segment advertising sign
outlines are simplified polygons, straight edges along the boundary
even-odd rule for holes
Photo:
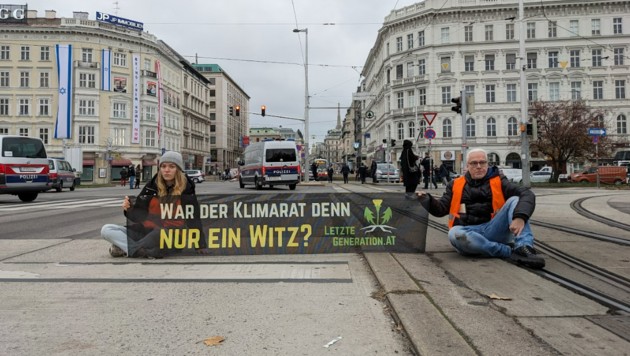
[[[139,31],[143,31],[143,23],[136,21],[127,19],[113,15],[108,14],[99,12],[96,12],[96,20],[100,22],[108,23]]]
[[[27,5],[8,5],[0,4],[0,23],[13,23],[11,24],[20,23],[27,23],[27,16],[26,16],[28,9]]]

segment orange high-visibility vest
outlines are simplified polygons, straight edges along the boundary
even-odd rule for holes
[[[460,176],[454,180],[453,186],[452,190],[453,194],[450,207],[449,216],[449,229],[453,227],[455,219],[460,217],[459,211],[464,187],[466,183],[466,180],[464,176]],[[493,213],[491,215],[492,219],[495,214],[505,203],[505,201],[502,190],[501,180],[500,176],[495,176],[489,180],[491,189]]]

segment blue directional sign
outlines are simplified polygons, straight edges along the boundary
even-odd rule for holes
[[[604,128],[589,128],[588,131],[588,135],[593,136],[606,136],[606,129]]]

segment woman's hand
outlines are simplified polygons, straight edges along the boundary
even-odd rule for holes
[[[131,204],[130,200],[128,196],[125,196],[125,198],[122,204],[122,207],[124,211],[127,211],[130,207],[131,209]]]

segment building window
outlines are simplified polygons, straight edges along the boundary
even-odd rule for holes
[[[50,47],[48,46],[41,46],[40,49],[40,60],[43,61],[49,61],[50,59]]]
[[[538,87],[537,83],[528,83],[528,100],[530,101],[534,101],[538,100],[538,95],[537,91]]]
[[[424,31],[420,31],[419,33],[418,31],[418,46],[421,47],[425,46],[425,38]]]
[[[145,133],[145,145],[148,147],[157,147],[157,134],[156,130],[151,129],[147,129]]]
[[[7,98],[0,98],[0,116],[8,116],[9,114],[9,99]]]
[[[43,142],[45,144],[49,144],[49,129],[47,128],[40,128],[39,131],[39,137]]]
[[[508,53],[507,55],[506,53],[506,70],[514,70],[516,67],[516,54],[512,53]]]
[[[415,91],[413,90],[408,90],[407,93],[407,99],[408,107],[415,107]]]
[[[93,73],[80,73],[79,76],[79,87],[86,88],[96,88],[96,75]]]
[[[495,70],[495,56],[493,55],[485,55],[485,70],[487,71],[491,71]]]
[[[151,63],[151,59],[145,57],[143,65],[144,70],[151,71],[152,69]]]
[[[425,59],[420,59],[418,63],[419,73],[420,77],[421,76],[426,74],[426,63]]]
[[[125,67],[127,66],[127,57],[126,53],[113,52],[113,64],[114,66]]]
[[[491,117],[487,121],[486,132],[486,136],[489,137],[495,137],[497,136],[496,127],[496,119],[495,119]]]
[[[82,61],[85,62],[91,63],[93,58],[93,50],[90,48],[83,48],[82,51]]]
[[[93,100],[86,100],[82,99],[84,100],[79,100],[79,115],[86,116],[95,116],[96,112],[95,107],[95,101]]]
[[[582,82],[571,82],[571,100],[580,100],[582,97]]]
[[[27,137],[30,136],[28,128],[19,128],[18,133],[19,136],[23,136]]]
[[[474,71],[474,55],[468,55],[464,57],[465,63],[465,71],[468,72]]]
[[[600,19],[592,19],[591,22],[591,26],[592,34],[593,36],[597,36],[601,35],[601,23]]]
[[[553,21],[548,21],[548,37],[551,38],[556,38],[557,36],[557,22]]]
[[[407,65],[407,76],[408,78],[412,78],[414,75],[414,63],[412,62],[408,62]]]
[[[579,35],[579,21],[577,20],[570,20],[569,27],[569,36],[571,37],[575,37]]]
[[[593,99],[596,100],[600,100],[604,99],[603,96],[603,81],[593,81]]]
[[[28,46],[21,46],[21,55],[20,59],[23,61],[27,61],[30,60],[30,47]]]
[[[508,119],[508,123],[507,127],[508,131],[508,136],[516,136],[519,134],[517,118],[511,117]]]
[[[486,85],[486,103],[492,103],[496,102],[495,94],[495,90],[496,86],[494,85]]]
[[[157,118],[157,107],[153,106],[147,106],[143,108],[144,110],[144,119],[145,121],[156,122]]]
[[[441,57],[441,71],[442,73],[446,73],[451,72],[451,58],[449,57]]]
[[[20,116],[28,116],[30,112],[30,100],[28,99],[19,99],[18,101],[19,109],[18,111]]]
[[[10,87],[10,72],[6,71],[2,71],[4,72],[0,72],[0,87]]]
[[[400,122],[397,125],[397,139],[401,140],[404,139],[404,123]]]
[[[617,134],[626,134],[628,133],[627,126],[627,120],[625,115],[621,114],[617,117]]]
[[[625,80],[615,80],[615,98],[618,99],[624,99],[626,98],[625,91]]]
[[[475,85],[466,85],[464,88],[464,89],[466,92],[466,96],[469,97],[473,97],[474,99]]]
[[[551,68],[558,68],[559,65],[558,60],[558,54],[560,54],[556,51],[550,51],[548,54],[548,67]]]
[[[50,114],[50,100],[46,98],[40,98],[39,101],[39,106],[38,115],[41,116],[49,116]]]
[[[0,60],[10,60],[10,46],[6,45],[1,45],[0,48]]]
[[[580,50],[570,50],[570,66],[574,68],[578,68],[581,66],[580,63]]]
[[[552,101],[556,101],[560,100],[560,83],[558,82],[553,82],[549,83],[549,100]]]
[[[450,86],[446,86],[441,88],[442,96],[442,104],[449,104],[451,101],[451,88]]]
[[[93,126],[79,126],[79,143],[84,144],[94,144],[95,142],[95,127]]]
[[[415,138],[415,122],[411,121],[408,124],[408,130],[409,136],[407,137]]]
[[[536,38],[536,32],[535,23],[533,22],[528,22],[526,25],[527,38],[529,39],[533,39]]]
[[[398,92],[396,93],[397,103],[397,108],[399,109],[403,109],[404,107],[404,93],[402,92]]]
[[[516,90],[517,85],[515,84],[506,84],[507,98],[507,102],[515,102],[517,101],[516,96],[517,93]]]
[[[465,36],[464,41],[467,42],[472,42],[473,40],[473,26],[471,25],[466,25],[464,28],[464,32]]]
[[[515,27],[513,23],[509,23],[511,24],[506,24],[506,40],[511,40],[515,38],[515,31],[514,29]]]
[[[28,72],[20,72],[20,87],[24,88],[28,88],[30,83],[29,78],[30,80],[30,73]]]
[[[592,66],[595,67],[601,67],[602,65],[602,50],[600,49],[593,49],[592,52]]]
[[[397,52],[401,52],[403,49],[403,42],[402,37],[398,37],[397,36],[396,41]]]
[[[537,53],[527,53],[527,67],[531,69],[533,69],[537,68]]]
[[[451,120],[447,118],[446,120],[445,118],[442,124],[443,137],[445,138],[449,138],[452,137],[452,125]]]
[[[621,34],[623,33],[622,26],[622,18],[613,18],[613,33],[616,34]]]
[[[400,64],[396,66],[396,79],[402,79],[403,77],[403,66],[404,65]]]
[[[426,105],[427,101],[426,100],[426,88],[420,88],[418,89],[419,97],[419,105],[421,106]]]
[[[407,45],[408,49],[413,49],[414,47],[414,41],[413,34],[408,34],[407,37]]]
[[[494,40],[493,31],[493,25],[485,25],[485,40],[488,41],[492,41]]]
[[[614,57],[614,65],[617,66],[624,65],[624,48],[615,48],[613,49]]]
[[[113,131],[113,144],[115,145],[122,146],[126,144],[126,132],[125,128],[114,128]]]
[[[40,75],[40,87],[43,88],[48,88],[50,85],[49,81],[49,77],[50,77],[48,72],[41,72]]]
[[[120,118],[122,119],[127,118],[126,111],[126,103],[115,102],[114,104],[113,102],[113,117],[116,118]]]
[[[467,137],[475,137],[476,135],[475,125],[475,121],[474,119],[469,117],[466,121],[466,133]]]
[[[448,27],[445,27],[441,28],[441,42],[442,44],[446,44],[450,43],[450,28]]]

